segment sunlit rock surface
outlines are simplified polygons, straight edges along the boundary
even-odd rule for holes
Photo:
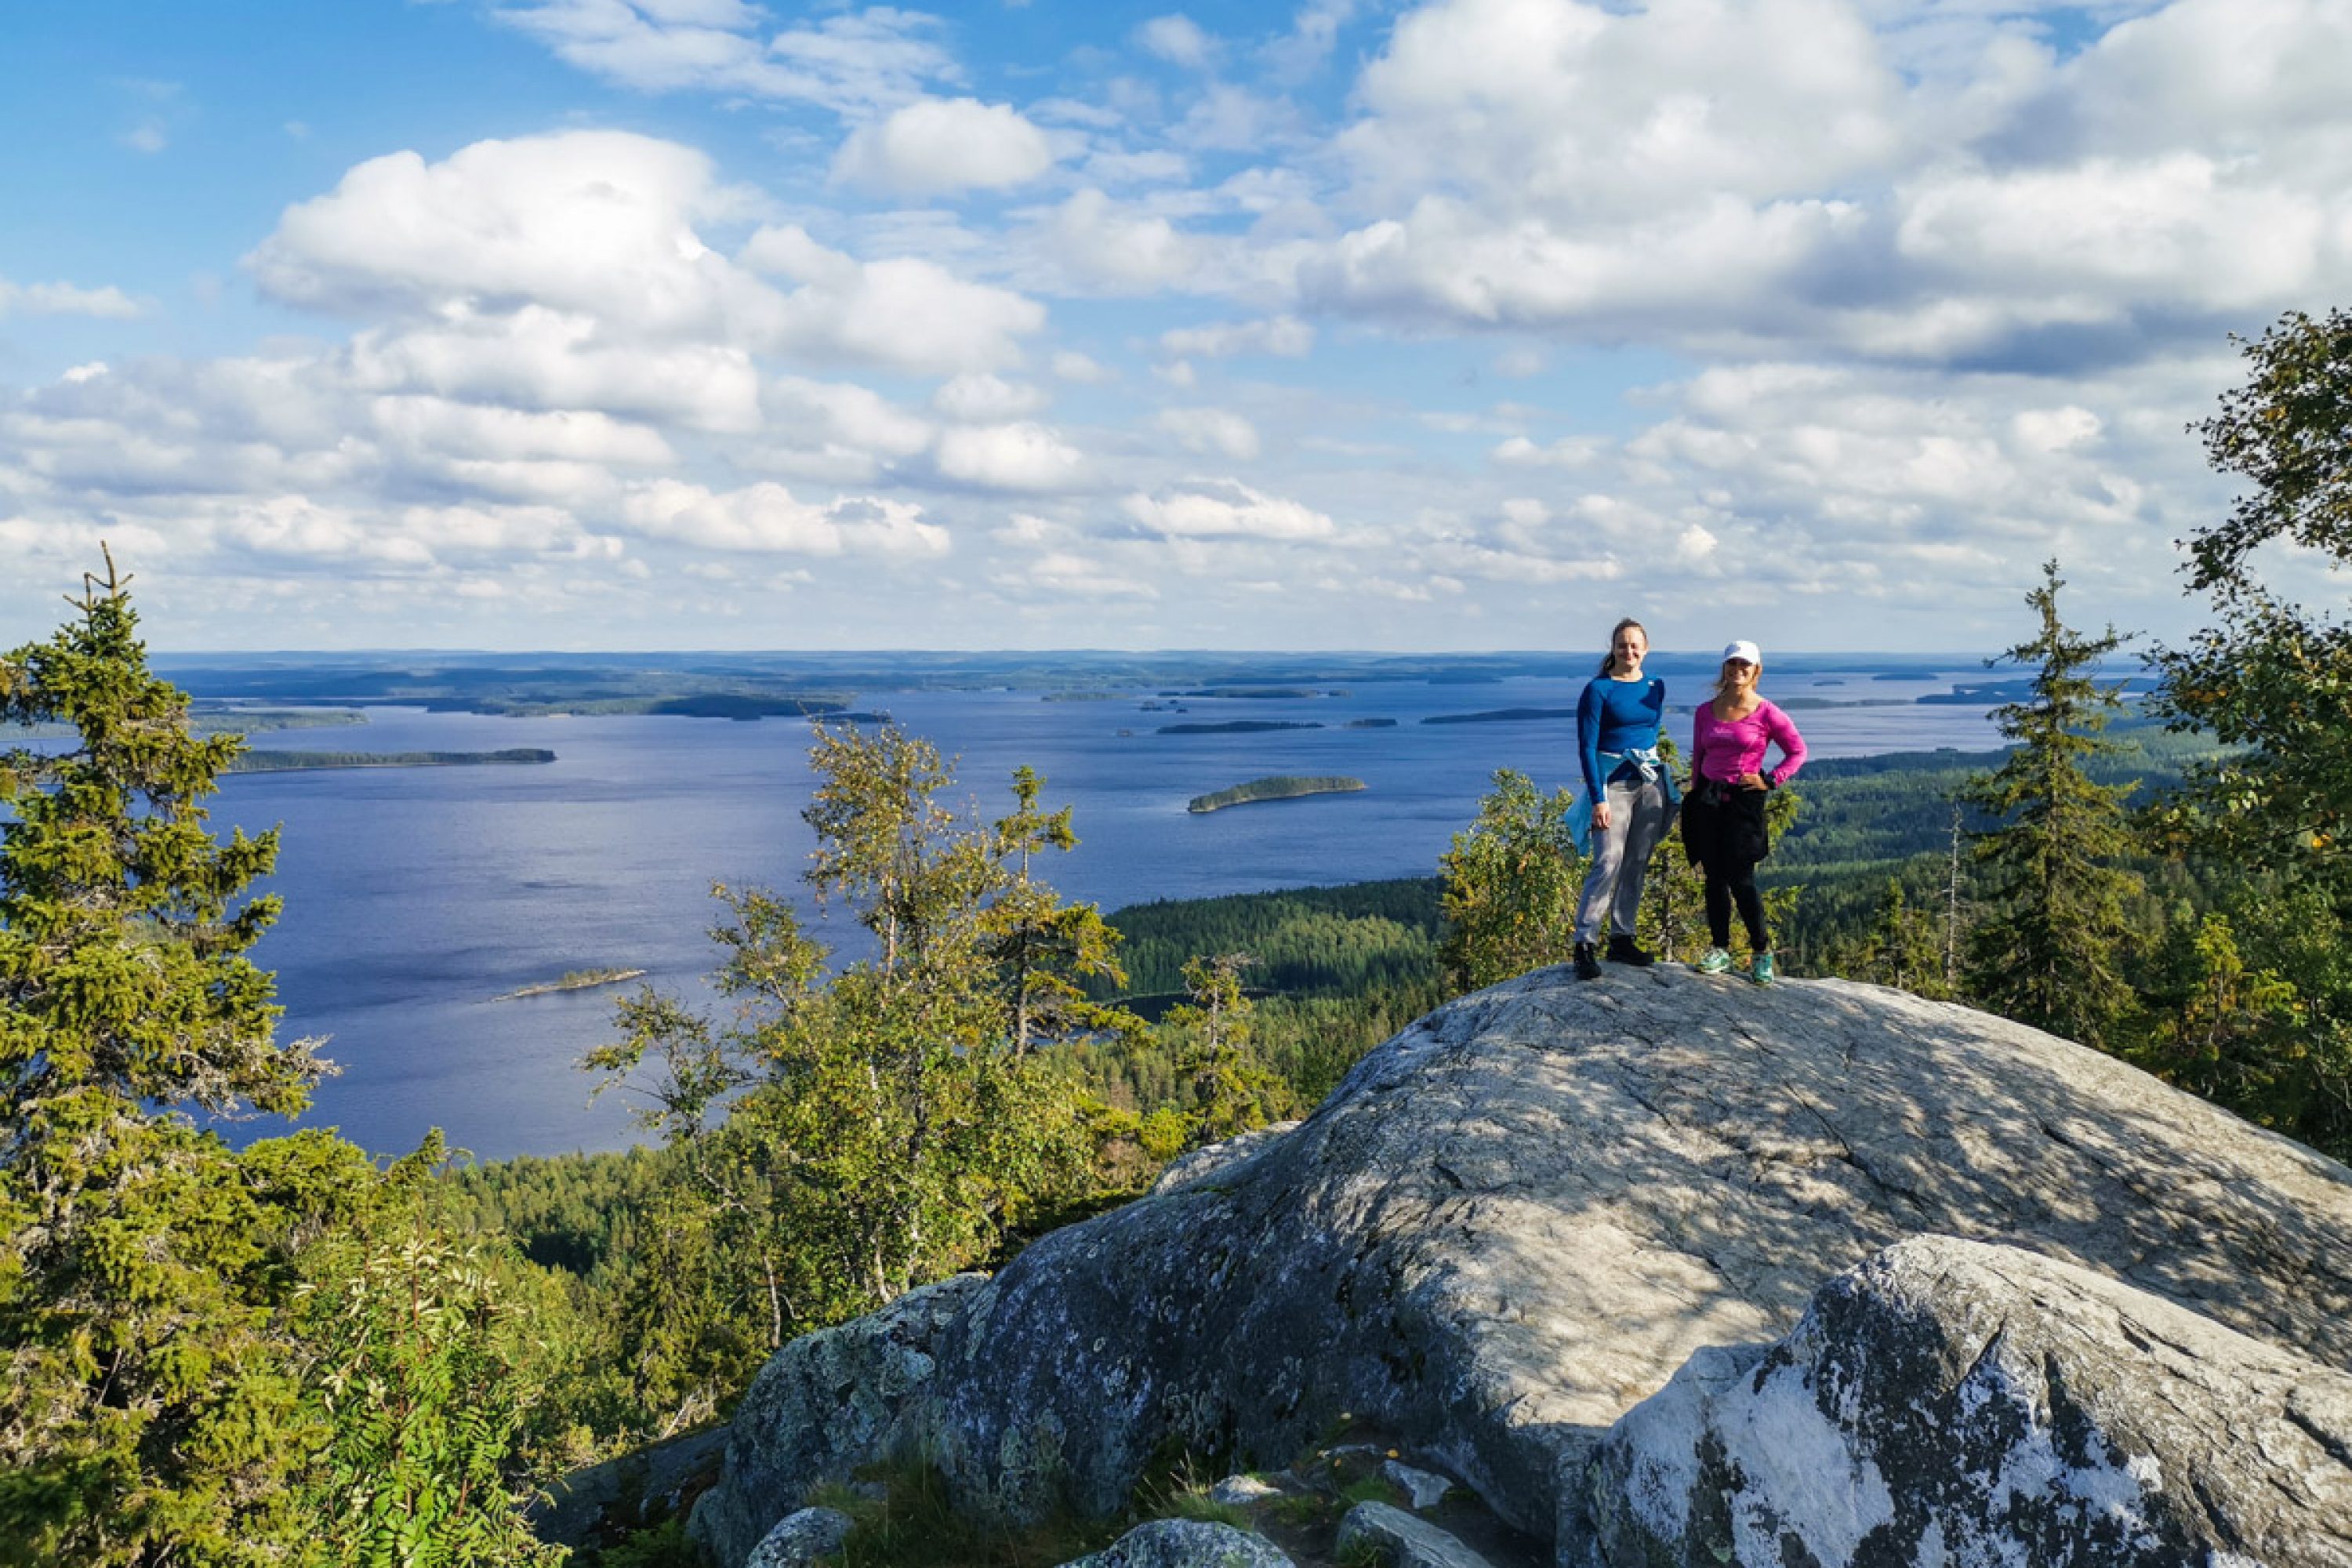
[[[1152,1452],[1171,1438],[1242,1463],[1284,1461],[1344,1411],[1395,1432],[1517,1525],[1580,1556],[1588,1539],[1582,1479],[1601,1436],[1699,1350],[1779,1339],[1822,1283],[1906,1236],[1941,1234],[2020,1246],[2133,1284],[2253,1337],[2341,1369],[2352,1361],[2352,1173],[2097,1053],[1972,1011],[1845,982],[1787,983],[1764,990],[1664,965],[1580,985],[1560,970],[1543,971],[1445,1006],[1374,1050],[1306,1123],[1151,1197],[1044,1238],[986,1282],[956,1282],[908,1328],[836,1343],[820,1378],[799,1345],[782,1352],[739,1415],[726,1476],[695,1521],[728,1568],[855,1444],[797,1434],[782,1424],[817,1419],[828,1378],[862,1434],[933,1453],[969,1505],[1027,1515],[1059,1499],[1116,1510]],[[871,1384],[845,1350],[856,1342],[878,1356]]]

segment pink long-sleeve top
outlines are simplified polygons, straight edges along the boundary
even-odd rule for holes
[[[1702,701],[1696,710],[1693,747],[1696,773],[1703,777],[1728,784],[1744,773],[1760,772],[1769,742],[1779,745],[1783,756],[1779,767],[1766,775],[1776,788],[1796,774],[1806,759],[1806,745],[1792,721],[1772,702],[1762,700],[1746,718],[1727,722],[1716,719],[1713,701]]]

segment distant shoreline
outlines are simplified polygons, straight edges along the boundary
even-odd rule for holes
[[[249,751],[240,753],[224,772],[232,774],[245,774],[379,768],[413,768],[450,766],[540,764],[555,763],[556,752],[542,748],[510,748],[487,752],[424,752],[379,753],[275,751]]]

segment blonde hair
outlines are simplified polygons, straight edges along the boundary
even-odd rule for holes
[[[1630,616],[1622,619],[1612,628],[1608,640],[1608,650],[1604,655],[1598,672],[1601,677],[1613,677],[1616,664],[1615,641],[1620,634],[1629,628],[1641,632],[1646,647],[1648,641],[1646,628],[1637,620]]]
[[[1708,697],[1710,701],[1720,700],[1730,689],[1730,682],[1723,668],[1732,661],[1727,659],[1719,666],[1717,679]],[[1750,667],[1755,672],[1755,679],[1759,682],[1763,666],[1759,660]]]

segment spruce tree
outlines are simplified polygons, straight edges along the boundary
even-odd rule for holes
[[[63,628],[0,659],[0,711],[11,724],[65,727],[73,738],[58,749],[20,742],[0,764],[0,1349],[10,1369],[0,1410],[0,1560],[102,1563],[165,1560],[226,1563],[299,1533],[283,1482],[303,1440],[295,1384],[254,1298],[257,1275],[270,1268],[265,1217],[226,1147],[192,1124],[184,1111],[299,1110],[321,1070],[309,1042],[278,1043],[271,979],[247,954],[279,910],[276,898],[243,895],[274,863],[276,834],[215,840],[203,805],[240,740],[191,734],[185,695],[149,672],[126,586],[109,557],[104,576],[89,576]]]
[[[2125,640],[2110,626],[2101,637],[2086,637],[2065,626],[2057,607],[2062,581],[2054,559],[2043,567],[2044,583],[2026,596],[2041,623],[2036,637],[2010,649],[2000,658],[2034,670],[2030,698],[1996,709],[1992,718],[2014,748],[2000,770],[1973,778],[1962,795],[1999,823],[1977,836],[1974,856],[1984,869],[1992,911],[1970,934],[1969,993],[2001,1015],[2087,1044],[2108,1047],[2112,1029],[2135,1001],[2121,968],[2131,937],[2124,902],[2142,886],[2138,877],[2116,863],[2134,844],[2123,803],[2132,785],[2100,786],[2084,770],[2086,760],[2124,749],[2102,732],[2121,700],[2093,673]]]

